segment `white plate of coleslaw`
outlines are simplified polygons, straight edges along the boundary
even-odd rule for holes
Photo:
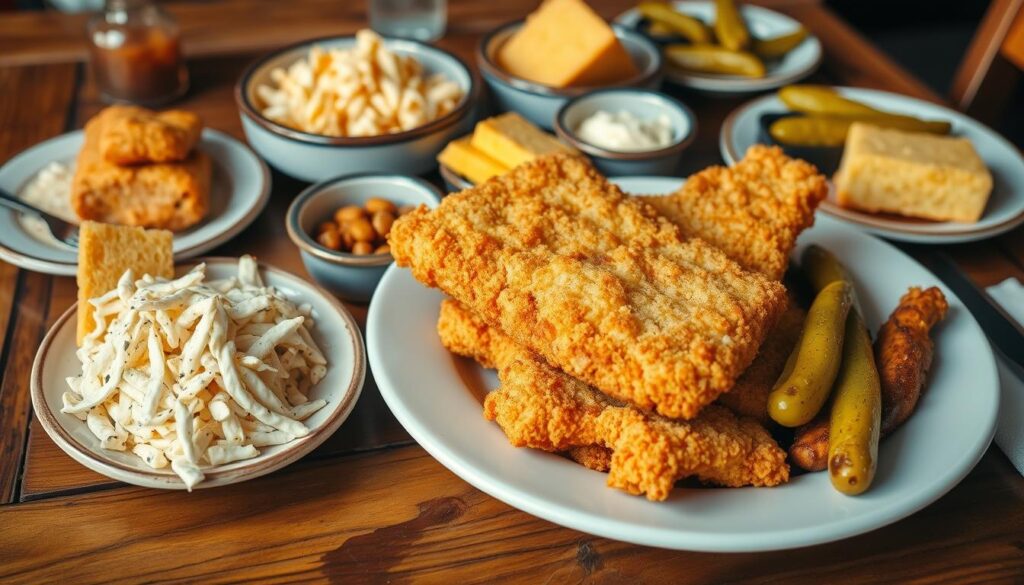
[[[335,432],[350,414],[361,392],[367,367],[361,332],[351,315],[337,300],[303,279],[248,259],[211,258],[177,267],[177,279],[168,282],[121,279],[132,299],[122,302],[111,292],[105,305],[91,304],[94,308],[111,307],[105,334],[76,346],[76,305],[68,309],[49,331],[36,355],[31,376],[31,396],[35,413],[50,438],[74,460],[111,479],[145,487],[168,489],[209,488],[247,480],[278,470],[309,453]],[[291,373],[294,380],[306,375],[306,383],[284,390],[286,382],[254,383],[255,374],[268,381],[278,371]],[[162,309],[171,319],[157,324],[156,311],[144,311],[138,299],[172,308]],[[125,367],[118,369],[122,354],[111,349],[107,360],[102,360],[104,345],[123,346]],[[153,370],[151,358],[156,355],[164,377],[140,378]],[[117,338],[119,319],[130,311],[136,314],[123,320],[125,334]],[[147,403],[149,379],[156,380],[154,400]],[[108,380],[118,380],[106,394],[99,392]],[[183,429],[189,429],[192,441],[179,442]],[[97,382],[85,391],[80,388],[91,375]],[[313,353],[290,351],[295,343]],[[178,342],[170,341],[168,331],[177,331]],[[204,279],[193,277],[204,263]],[[289,320],[302,324],[286,331]],[[181,317],[193,307],[194,318]],[[194,363],[186,376],[184,362]],[[301,399],[290,393],[301,388]],[[175,298],[187,299],[173,307]],[[188,419],[188,428],[177,424]],[[102,363],[90,372],[90,364]]]

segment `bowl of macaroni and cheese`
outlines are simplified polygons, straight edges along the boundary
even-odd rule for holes
[[[399,172],[419,175],[435,167],[435,155],[453,138],[468,132],[472,124],[477,84],[470,69],[455,55],[433,46],[413,40],[383,38],[366,29],[353,35],[322,38],[291,45],[260,58],[245,71],[234,89],[243,129],[249,144],[275,168],[302,181],[315,182],[343,174],[362,172]]]

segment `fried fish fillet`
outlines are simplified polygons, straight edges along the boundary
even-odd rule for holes
[[[388,237],[398,266],[409,266],[417,279],[460,300],[480,316],[557,367],[617,399],[674,418],[692,418],[732,385],[753,359],[766,334],[785,310],[787,302],[783,284],[745,270],[700,238],[688,238],[646,204],[625,195],[584,161],[571,155],[551,155],[520,166],[505,175],[446,198],[436,210],[422,208],[397,220]]]
[[[454,353],[473,358],[488,367],[497,367],[502,386],[487,395],[484,407],[485,417],[498,423],[513,445],[555,452],[569,451],[593,469],[608,468],[608,485],[655,500],[665,500],[677,480],[693,476],[710,483],[733,487],[746,485],[771,486],[788,481],[789,472],[784,453],[760,424],[750,418],[739,418],[720,406],[707,406],[696,418],[687,421],[671,420],[613,400],[584,383],[546,364],[542,359],[453,300],[443,301],[437,329],[445,346]]]
[[[814,211],[827,194],[827,180],[814,166],[804,161],[787,157],[778,147],[757,145],[751,147],[741,161],[730,167],[714,166],[692,175],[678,191],[668,196],[646,196],[641,198],[671,221],[679,226],[684,234],[701,238],[718,248],[745,268],[762,273],[774,280],[780,280],[787,267],[789,255],[800,232],[812,225]]]
[[[201,220],[208,210],[211,173],[211,162],[209,156],[197,150],[182,162],[124,166],[111,163],[104,158],[99,145],[105,122],[104,116],[97,116],[88,122],[85,129],[85,140],[78,157],[72,184],[71,204],[77,215],[84,220],[178,231],[188,228]]]
[[[772,424],[767,409],[768,397],[800,335],[806,312],[793,302],[776,326],[769,334],[751,365],[740,377],[734,387],[719,397],[717,402],[737,414],[754,418],[764,424]]]
[[[99,141],[100,152],[106,161],[119,165],[176,162],[185,160],[198,142],[202,128],[202,123],[198,115],[188,111],[170,110],[158,113],[141,107],[119,105],[106,108],[97,117],[101,119],[103,129]]]

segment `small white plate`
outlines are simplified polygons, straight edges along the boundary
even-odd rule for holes
[[[212,158],[212,171],[209,213],[199,224],[175,234],[173,243],[175,260],[179,261],[200,255],[229,240],[249,225],[265,207],[270,194],[270,175],[266,164],[246,146],[223,132],[205,128],[198,147]],[[41,238],[26,230],[17,212],[0,207],[0,259],[28,270],[59,275],[75,275],[77,268],[77,249],[68,246],[49,236]],[[0,167],[0,187],[15,195],[43,168],[54,161],[72,167],[84,140],[84,131],[78,130],[45,141],[22,152]]]
[[[265,475],[292,463],[310,452],[335,432],[350,414],[361,392],[365,377],[366,359],[362,336],[354,319],[340,303],[321,289],[289,273],[261,264],[260,271],[266,285],[275,287],[296,304],[307,303],[311,305],[315,325],[310,332],[328,361],[328,374],[310,392],[310,399],[323,398],[328,404],[304,421],[311,430],[310,434],[282,445],[261,447],[258,457],[202,470],[207,477],[195,487],[208,488],[235,483]],[[31,397],[34,410],[45,431],[62,450],[89,469],[115,480],[145,487],[168,489],[186,489],[180,478],[169,469],[151,469],[132,453],[104,450],[83,421],[61,411],[61,396],[67,389],[66,378],[80,374],[81,368],[76,355],[76,306],[71,306],[49,331],[36,355],[31,375]],[[237,259],[206,257],[208,280],[237,276]],[[179,274],[190,269],[195,263],[178,266]]]
[[[833,489],[826,473],[804,474],[777,488],[677,488],[666,502],[654,502],[605,487],[605,474],[587,469],[557,455],[511,446],[499,427],[481,416],[483,393],[498,385],[494,376],[471,361],[451,355],[439,342],[435,324],[443,295],[416,282],[408,270],[392,266],[382,280],[368,310],[367,351],[381,393],[398,420],[428,452],[465,481],[512,506],[561,525],[613,539],[666,548],[708,551],[759,551],[807,546],[847,538],[894,522],[930,504],[955,486],[976,464],[993,438],[998,402],[998,382],[993,355],[979,325],[956,296],[916,262],[887,243],[826,217],[817,217],[817,224],[800,237],[801,247],[814,242],[836,253],[854,275],[866,320],[875,331],[910,285],[941,287],[951,305],[948,317],[935,331],[936,352],[928,386],[913,417],[882,443],[878,472],[872,488],[860,497],[846,497]],[[632,178],[615,181],[630,193],[665,194],[680,186],[681,178]]]
[[[814,35],[810,35],[803,42],[780,59],[766,62],[766,75],[761,78],[751,78],[738,76],[690,73],[675,69],[666,62],[666,78],[677,84],[706,92],[734,94],[758,92],[773,89],[798,81],[812,74],[820,64],[823,54],[820,42]],[[801,24],[797,21],[776,11],[749,4],[743,4],[739,8],[753,36],[763,39],[769,39],[795,31]],[[716,9],[714,2],[685,0],[672,2],[675,9],[709,24],[713,23]],[[616,23],[635,29],[643,16],[634,7],[617,17]]]
[[[835,194],[830,181],[830,195],[821,207],[822,211],[873,233],[895,240],[934,244],[967,242],[990,238],[1013,229],[1024,222],[1024,159],[1015,147],[995,131],[968,116],[937,104],[889,92],[859,88],[837,87],[837,91],[842,95],[885,111],[938,120],[949,120],[953,126],[952,133],[969,139],[993,175],[994,187],[982,218],[975,224],[952,222],[933,222],[889,215],[873,214],[840,207],[835,200]],[[732,164],[739,160],[750,146],[760,142],[760,122],[762,115],[790,111],[773,93],[753,100],[731,113],[723,123],[720,135],[720,151],[727,164]]]

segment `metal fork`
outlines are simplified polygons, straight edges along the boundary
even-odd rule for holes
[[[33,214],[38,216],[46,223],[54,237],[69,246],[77,248],[79,244],[79,226],[63,220],[39,209],[14,196],[4,189],[0,189],[0,205],[20,212]]]

